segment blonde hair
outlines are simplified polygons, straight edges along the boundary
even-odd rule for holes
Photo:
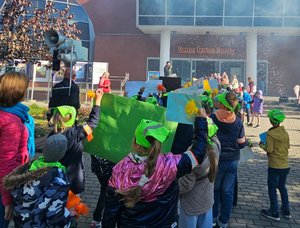
[[[55,111],[57,112],[54,112],[53,116],[52,116],[50,121],[54,127],[54,133],[62,133],[66,131],[67,129],[66,125],[65,127],[65,122],[66,122],[71,119],[71,115],[70,114],[65,117],[62,116],[59,112],[60,111]]]
[[[110,74],[109,72],[105,72],[101,75],[103,76],[107,78],[109,78],[107,77],[111,75]]]
[[[142,155],[143,155],[147,154],[148,156],[144,171],[144,175],[149,178],[151,177],[155,170],[156,164],[158,157],[161,152],[161,143],[157,140],[152,137],[147,137],[147,139],[151,144],[151,148],[147,149],[137,144],[135,138],[134,138],[133,142],[133,146],[136,152]],[[140,199],[142,187],[141,186],[137,186],[126,190],[119,190],[115,191],[120,195],[121,195],[121,200],[125,202],[125,206],[130,208],[134,207],[134,206]]]
[[[29,84],[29,81],[27,77],[23,74],[16,72],[9,72],[0,77],[0,106],[5,107],[10,107],[15,105],[23,99],[24,97]]]

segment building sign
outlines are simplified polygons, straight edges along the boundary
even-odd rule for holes
[[[195,54],[212,55],[235,55],[235,49],[231,48],[218,48],[220,47],[214,48],[207,48],[199,46],[195,47],[188,47],[178,46],[177,48],[178,54]]]

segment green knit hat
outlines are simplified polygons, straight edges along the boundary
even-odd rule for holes
[[[155,121],[150,120],[142,119],[140,123],[137,127],[135,131],[136,143],[148,149],[152,146],[146,138],[147,136],[151,136],[157,140],[162,143],[166,140],[170,132],[168,129],[159,123]]]
[[[278,124],[284,121],[285,117],[284,113],[280,110],[276,109],[274,109],[268,112],[268,116],[273,123]]]
[[[69,120],[63,123],[67,127],[72,127],[74,125],[76,118],[76,109],[74,107],[70,106],[59,106],[54,109],[54,115],[57,112],[59,112],[64,119],[67,115],[69,115],[70,113],[71,117],[70,120]]]

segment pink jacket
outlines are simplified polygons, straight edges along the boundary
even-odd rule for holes
[[[102,88],[104,93],[110,93],[111,91],[111,83],[109,79],[106,79],[102,77],[101,76],[100,81],[98,85],[98,88]]]
[[[27,145],[28,135],[28,131],[26,127],[18,116],[0,110],[0,171],[0,192],[2,199],[3,205],[8,205],[12,203],[12,198],[9,192],[3,188],[2,179],[13,170],[20,165],[26,163],[29,159]]]

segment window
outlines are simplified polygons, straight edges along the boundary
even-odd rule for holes
[[[194,17],[168,17],[167,22],[168,25],[194,25]]]
[[[300,16],[300,0],[286,0],[285,3],[285,16]]]
[[[78,22],[77,24],[77,28],[82,32],[79,34],[78,35],[81,40],[90,40],[89,33],[89,24],[81,22]]]
[[[254,26],[262,26],[267,27],[265,26],[274,27],[278,27],[282,26],[282,18],[266,17],[256,17],[258,18],[254,18]]]
[[[139,15],[164,15],[165,13],[165,0],[150,0],[152,1],[146,0],[139,0]]]
[[[165,17],[152,17],[140,16],[139,19],[139,25],[164,25],[165,23]]]
[[[224,25],[227,26],[252,26],[252,17],[225,17],[224,20]]]
[[[253,0],[226,0],[225,3],[225,16],[252,16],[253,12]]]
[[[284,0],[270,0],[264,1],[260,0],[258,1],[256,0],[255,3],[255,13],[254,11],[255,16],[282,16],[283,14],[284,4]]]
[[[167,11],[169,16],[170,15],[194,15],[194,0],[168,0],[167,2],[168,6]]]
[[[196,15],[201,16],[223,16],[223,0],[196,0]]]
[[[200,18],[196,18],[196,25],[199,26],[222,26],[223,21],[223,17],[198,17]]]
[[[175,75],[176,73],[178,77],[181,77],[182,83],[183,85],[186,82],[191,81],[191,61],[189,60],[172,60],[172,66],[173,72]]]
[[[159,58],[148,58],[148,65],[147,63],[148,67],[148,71],[160,71],[160,67],[159,66],[160,62]]]
[[[284,22],[284,26],[287,27],[300,27],[300,19],[298,18],[285,18]]]

